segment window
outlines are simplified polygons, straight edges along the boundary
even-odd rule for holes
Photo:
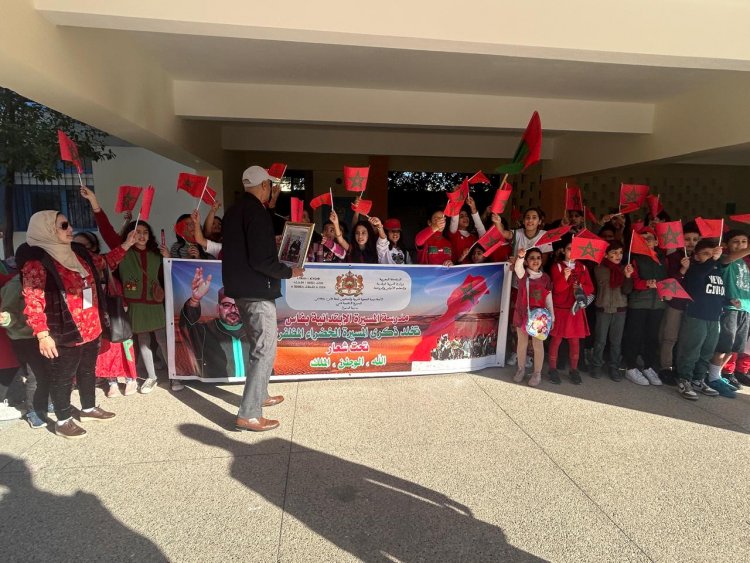
[[[44,210],[60,210],[69,220],[75,231],[88,230],[96,230],[96,225],[89,203],[79,195],[80,183],[76,170],[71,164],[60,162],[58,168],[62,174],[59,179],[48,182],[41,182],[35,179],[31,174],[19,173],[15,174],[14,193],[14,223],[16,231],[26,231],[29,220],[34,213]],[[83,182],[90,188],[94,187],[93,173],[90,161],[84,161]]]

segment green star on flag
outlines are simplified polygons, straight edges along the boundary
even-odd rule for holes
[[[637,204],[638,207],[641,207],[645,200],[650,188],[646,185],[630,184],[622,184],[621,187],[619,206]]]
[[[115,206],[115,212],[120,213],[133,210],[140,195],[143,189],[143,188],[136,186],[119,186],[118,194]]]
[[[605,255],[608,244],[605,240],[590,238],[584,238],[577,236],[573,238],[570,256],[572,260],[581,260],[588,259],[600,264]]]
[[[347,191],[362,192],[366,189],[366,185],[369,173],[369,167],[352,167],[344,166],[344,183]]]
[[[657,282],[657,294],[661,299],[670,298],[679,298],[692,300],[691,296],[687,293],[677,280],[673,278],[669,278]]]
[[[672,249],[678,249],[685,246],[682,225],[680,221],[671,221],[673,222],[655,223],[655,229],[660,248],[665,250]]]

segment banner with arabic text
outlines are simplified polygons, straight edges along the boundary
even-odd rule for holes
[[[504,365],[510,283],[506,262],[452,267],[432,266],[340,264],[306,264],[304,277],[282,281],[283,297],[277,300],[278,347],[273,380],[379,376],[459,372]],[[220,261],[165,260],[165,281],[168,330],[170,377],[216,382],[245,381],[245,359],[250,352],[241,318],[233,299],[223,294]]]

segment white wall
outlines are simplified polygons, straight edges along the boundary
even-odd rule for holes
[[[112,147],[116,159],[94,163],[93,170],[96,194],[100,204],[117,230],[122,223],[121,218],[115,215],[114,210],[118,189],[120,185],[154,186],[156,190],[149,221],[158,239],[160,229],[165,228],[168,246],[176,240],[173,228],[176,218],[183,213],[190,213],[195,207],[197,201],[184,192],[176,192],[177,177],[180,172],[194,173],[195,171],[143,148],[135,147]],[[201,204],[202,218],[208,212],[207,204]],[[140,199],[134,211],[134,218],[140,206]]]

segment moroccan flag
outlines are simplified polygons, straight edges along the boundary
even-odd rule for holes
[[[62,130],[58,130],[58,138],[61,160],[71,162],[75,167],[79,175],[84,173],[83,164],[76,145]]]
[[[645,224],[643,220],[641,219],[640,219],[632,223],[631,228],[632,231],[639,232],[644,228]]]
[[[360,199],[358,202],[352,203],[351,207],[354,212],[362,214],[368,215],[373,205],[373,201],[371,200]]]
[[[310,202],[310,207],[313,209],[317,209],[323,205],[327,205],[332,207],[332,199],[330,191],[323,194],[314,198]]]
[[[722,236],[724,223],[723,219],[704,219],[700,217],[696,217],[695,222],[703,238],[719,238]]]
[[[120,213],[133,210],[137,201],[140,196],[143,189],[142,187],[134,186],[124,186],[119,187],[117,199],[115,207],[115,212]]]
[[[565,211],[583,211],[583,206],[581,192],[580,188],[577,186],[570,186],[566,188]]]
[[[659,259],[653,250],[648,245],[643,237],[638,232],[632,231],[631,238],[630,252],[631,256],[633,253],[648,256],[657,263],[659,263]]]
[[[535,111],[532,116],[522,137],[521,141],[511,162],[497,168],[496,172],[504,174],[516,174],[521,172],[540,160],[542,137],[542,132],[541,123],[538,112]]]
[[[584,228],[576,234],[576,238],[584,238],[598,240],[604,240],[589,230]]]
[[[741,214],[739,215],[731,215],[729,218],[734,221],[744,223],[750,223],[750,214]]]
[[[150,214],[152,203],[154,197],[155,191],[154,187],[149,185],[144,191],[143,198],[141,206],[140,214],[140,218],[144,221],[148,221]]]
[[[646,185],[632,184],[621,184],[621,187],[619,204],[621,208],[626,206],[637,205],[636,209],[641,207],[645,201],[650,188]]]
[[[463,206],[464,202],[462,199],[457,201],[448,201],[447,205],[444,211],[445,216],[453,217],[459,215],[460,212]]]
[[[599,221],[597,217],[592,211],[590,208],[584,206],[584,215],[586,220],[593,223],[594,225],[598,225]]]
[[[187,192],[193,197],[197,198],[201,197],[204,189],[207,185],[208,177],[201,176],[187,173],[180,173],[178,177],[177,186],[177,190],[182,190]]]
[[[452,291],[447,300],[447,310],[439,318],[432,322],[422,334],[421,339],[410,356],[408,361],[429,361],[431,357],[431,352],[436,346],[438,337],[448,326],[454,322],[457,316],[470,311],[474,306],[489,290],[486,279],[482,276],[473,276],[469,273],[461,285]]]
[[[677,280],[673,278],[669,278],[657,282],[657,294],[662,300],[666,297],[688,299],[692,301],[693,300],[689,294],[688,294]]]
[[[628,214],[639,210],[640,208],[640,204],[636,203],[628,203],[630,204],[621,205],[619,209],[620,214]]]
[[[493,246],[483,251],[483,257],[487,258],[489,257],[501,247],[509,244],[509,242],[503,238],[502,240]]]
[[[485,250],[494,246],[498,244],[498,242],[502,242],[506,240],[498,229],[494,224],[482,237],[477,240],[477,244],[479,244]]]
[[[472,185],[480,183],[487,184],[491,183],[489,179],[485,176],[481,170],[476,173],[470,178],[469,177],[468,183]]]
[[[202,193],[202,201],[212,206],[214,202],[215,204],[217,192],[213,189],[207,185],[206,189]]]
[[[498,189],[496,192],[491,205],[491,211],[499,215],[504,212],[510,197],[513,191],[509,189]]]
[[[538,247],[546,244],[550,244],[558,241],[566,234],[572,229],[569,225],[565,225],[557,228],[546,231],[536,242],[534,246]]]
[[[287,165],[283,163],[274,163],[266,170],[271,177],[279,180],[283,178],[287,167]]]
[[[347,191],[362,192],[365,190],[369,172],[369,167],[352,167],[344,166],[344,184]]]
[[[291,207],[290,216],[291,222],[301,222],[303,218],[304,204],[303,200],[292,196],[291,201]]]
[[[599,264],[605,256],[609,243],[601,239],[583,238],[577,236],[573,238],[571,245],[571,260],[591,260]]]
[[[651,195],[646,195],[646,201],[651,217],[656,217],[665,209],[661,203],[659,196]]]
[[[679,220],[670,222],[656,223],[654,226],[657,237],[659,247],[664,250],[673,249],[679,249],[685,247],[682,224]]]
[[[195,242],[195,234],[194,230],[189,229],[188,226],[191,220],[190,218],[186,218],[177,222],[174,227],[175,233],[187,241],[194,244]],[[144,200],[145,202],[145,195]]]
[[[453,202],[459,201],[462,203],[466,200],[469,195],[469,181],[465,178],[457,189],[451,192],[447,192],[448,199]]]

